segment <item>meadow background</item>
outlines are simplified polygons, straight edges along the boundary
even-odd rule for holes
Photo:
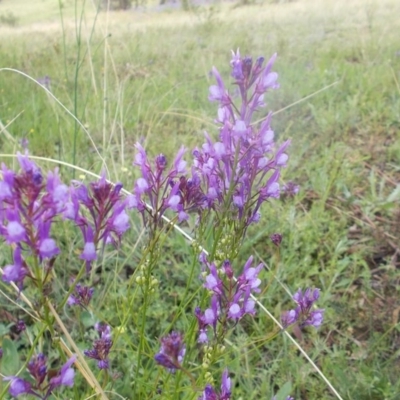
[[[280,89],[269,94],[266,107],[275,112],[272,125],[280,143],[291,137],[290,160],[283,179],[301,185],[297,197],[276,202],[264,211],[264,222],[252,229],[240,253],[243,261],[252,253],[269,266],[261,278],[268,288],[259,300],[276,316],[290,304],[290,293],[309,286],[322,288],[319,306],[326,309],[323,327],[298,340],[344,399],[400,399],[400,331],[399,327],[400,197],[400,3],[396,0],[311,0],[256,2],[246,5],[228,2],[193,5],[187,12],[174,5],[161,7],[153,2],[141,3],[136,10],[97,12],[93,2],[66,0],[0,0],[0,131],[1,161],[13,166],[16,162],[10,155],[21,149],[21,139],[28,139],[30,154],[65,162],[99,174],[105,160],[111,181],[122,181],[130,191],[135,173],[132,167],[135,141],[141,140],[152,155],[162,152],[171,157],[182,144],[190,148],[203,143],[203,131],[218,134],[213,122],[217,108],[207,100],[211,66],[215,65],[224,76],[229,76],[230,50],[240,48],[241,54],[253,56],[279,54],[274,68],[279,74]],[[267,316],[260,313],[232,339],[230,358],[234,399],[267,399],[288,381],[292,383],[292,395],[297,399],[335,399],[310,365],[283,336],[267,343],[273,324]],[[114,363],[124,370],[129,364],[123,349],[133,347],[136,334],[133,321],[126,318],[132,312],[128,286],[122,284],[135,274],[135,263],[139,258],[141,228],[139,220],[118,256],[109,255],[110,265],[98,274],[98,303],[105,319],[120,330],[120,339],[116,341]],[[150,320],[155,330],[169,328],[180,292],[184,291],[190,248],[178,233],[168,239],[164,260],[157,273],[161,286]],[[13,313],[21,314],[4,296],[10,289],[1,281],[0,341],[14,336],[6,329]],[[66,111],[33,80],[5,68],[14,68],[36,79],[50,78],[50,89],[60,102],[83,123],[86,133]],[[131,380],[140,378],[125,372],[113,389],[123,396],[128,396]],[[284,235],[278,252],[268,237],[275,231]],[[63,165],[61,171],[66,180],[84,173]],[[51,162],[38,160],[43,169],[55,167]],[[65,263],[65,274],[75,266]],[[0,255],[3,266],[6,255]]]

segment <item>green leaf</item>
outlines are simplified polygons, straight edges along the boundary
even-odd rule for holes
[[[389,202],[393,202],[399,200],[400,196],[400,185],[397,185],[396,187],[390,195],[388,196],[386,201]]]
[[[283,385],[275,396],[276,400],[286,400],[287,397],[291,394],[292,388],[292,383],[289,381]]]
[[[83,311],[81,314],[80,319],[82,324],[87,328],[93,326],[96,322],[96,320],[92,313],[91,313],[87,311]]]
[[[13,375],[18,372],[20,363],[19,357],[15,343],[15,342],[7,338],[4,338],[2,343],[3,355],[1,362],[2,368],[2,374],[6,376],[9,375]]]

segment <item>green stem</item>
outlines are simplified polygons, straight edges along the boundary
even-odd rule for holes
[[[79,282],[80,279],[83,275],[86,269],[86,263],[83,263],[83,264],[76,277],[70,287],[67,293],[61,302],[58,306],[57,312],[63,308],[67,302],[69,297],[72,293]]]

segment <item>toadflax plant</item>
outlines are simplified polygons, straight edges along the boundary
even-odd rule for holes
[[[205,142],[190,153],[182,146],[170,164],[163,153],[151,158],[140,143],[136,144],[136,154],[133,164],[141,173],[128,196],[123,195],[122,184],[110,184],[103,173],[97,181],[87,184],[73,180],[69,186],[62,183],[57,170],[46,175],[25,155],[17,154],[21,172],[15,172],[2,165],[0,184],[0,234],[11,249],[12,261],[2,269],[2,280],[18,289],[17,300],[27,292],[34,297],[34,314],[37,336],[32,342],[30,330],[24,325],[18,332],[25,332],[33,347],[25,361],[30,379],[12,375],[4,377],[10,396],[28,395],[46,400],[60,386],[73,386],[75,373],[72,364],[80,361],[75,356],[69,359],[57,373],[48,374],[47,359],[41,350],[43,346],[52,354],[58,352],[65,359],[65,344],[60,344],[58,327],[80,344],[89,337],[79,317],[85,312],[91,316],[94,337],[80,354],[102,378],[102,386],[94,384],[87,370],[84,375],[103,397],[102,389],[110,389],[121,376],[118,362],[113,361],[119,335],[125,331],[134,313],[134,338],[132,342],[132,358],[129,362],[132,378],[128,377],[130,398],[154,398],[155,391],[165,398],[178,398],[184,393],[189,398],[201,400],[228,400],[234,397],[230,375],[223,362],[227,357],[226,345],[243,319],[255,316],[257,312],[257,296],[262,290],[262,263],[257,264],[251,255],[242,266],[239,261],[240,249],[250,225],[260,223],[263,203],[272,203],[283,193],[292,197],[299,189],[292,181],[285,185],[280,184],[281,172],[288,162],[287,151],[290,141],[276,145],[271,124],[272,114],[259,115],[265,105],[265,93],[278,88],[277,73],[272,70],[276,55],[266,62],[263,58],[242,57],[238,51],[232,53],[231,74],[235,91],[229,91],[216,67],[212,71],[216,83],[209,88],[209,100],[218,106],[216,121],[218,136],[205,132]],[[102,322],[101,310],[96,308],[96,291],[94,283],[98,263],[107,263],[105,253],[110,246],[118,250],[131,224],[128,210],[136,210],[143,221],[146,237],[141,256],[132,278],[126,284],[129,305],[119,328],[114,331],[111,321]],[[161,290],[156,274],[162,259],[167,234],[178,224],[193,229],[193,263],[184,299],[179,299],[179,312],[169,317],[169,332],[161,332],[158,326],[149,328],[150,315],[157,308],[155,292]],[[300,288],[293,297],[297,307],[281,315],[282,328],[273,335],[290,328],[304,329],[310,326],[317,328],[322,324],[324,310],[313,308],[320,295],[319,289],[308,288],[303,292]],[[74,248],[76,270],[74,274],[62,264],[60,257],[64,249],[57,237],[55,226],[64,225],[80,233]],[[66,284],[58,295],[52,293],[53,278],[61,271]],[[279,247],[283,237],[275,232],[270,239]],[[69,333],[64,324],[80,327]],[[141,388],[141,376],[151,379]],[[194,284],[196,293],[189,293]],[[157,337],[161,348],[156,348]],[[158,387],[152,387],[152,378]]]
[[[195,215],[195,246],[202,266],[203,286],[206,291],[200,300],[203,305],[210,301],[204,308],[197,306],[194,313],[197,321],[197,342],[203,345],[202,362],[205,381],[210,380],[210,366],[217,364],[223,353],[225,339],[245,315],[255,315],[257,306],[253,296],[260,292],[261,281],[258,277],[263,265],[252,266],[253,258],[249,258],[240,274],[234,264],[249,226],[260,221],[262,204],[278,197],[283,192],[293,196],[299,188],[292,183],[282,187],[279,182],[281,171],[289,160],[286,153],[290,140],[276,146],[271,125],[272,112],[259,122],[255,121],[257,114],[265,105],[264,96],[267,91],[278,88],[277,73],[272,71],[275,55],[265,64],[262,56],[253,61],[251,57],[242,57],[238,51],[232,54],[231,64],[233,83],[237,89],[235,94],[230,94],[216,67],[212,71],[217,83],[209,88],[209,101],[218,103],[217,123],[220,135],[214,140],[206,131],[204,144],[192,151],[193,162],[189,170],[183,158],[185,148],[180,149],[170,168],[163,154],[158,155],[152,164],[141,144],[135,145],[138,151],[134,164],[140,168],[141,176],[135,183],[131,203],[142,215],[150,233],[148,252],[149,256],[143,264],[143,270],[148,270],[146,281],[150,280],[153,269],[158,260],[154,255],[160,253],[159,244],[162,232],[168,230],[168,224],[162,223],[162,219],[168,212],[175,223],[189,221],[191,213]],[[322,321],[323,310],[311,311],[312,304],[318,297],[319,291],[307,289],[303,298],[301,290],[293,297],[299,307],[284,314],[282,318],[284,329],[296,322],[302,327],[308,325],[319,326]],[[183,356],[166,357],[167,352],[162,350],[154,359],[172,373],[180,368],[185,373]],[[220,395],[216,394],[210,386],[206,386],[202,399],[230,399],[230,391]],[[283,238],[275,233],[272,240],[278,246]],[[179,348],[183,348],[181,333],[172,332],[179,340]],[[171,335],[161,338],[161,343],[170,343]],[[206,253],[204,245],[209,246]]]

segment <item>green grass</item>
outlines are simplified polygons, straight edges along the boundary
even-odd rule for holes
[[[400,49],[398,40],[400,5],[396,0],[367,1],[357,0],[322,1],[302,0],[235,8],[230,4],[216,5],[213,10],[198,9],[191,12],[156,12],[151,4],[147,11],[101,13],[91,34],[96,13],[90,3],[86,4],[82,26],[79,60],[76,31],[83,2],[78,2],[78,22],[75,16],[75,1],[64,1],[62,30],[57,1],[2,0],[0,4],[0,17],[10,11],[16,18],[16,27],[0,25],[0,68],[15,68],[35,78],[47,75],[51,78],[51,92],[84,124],[106,162],[113,180],[122,180],[129,191],[133,184],[132,162],[135,142],[142,138],[151,154],[165,153],[171,156],[182,143],[190,148],[203,143],[203,130],[216,134],[213,122],[216,110],[207,100],[211,66],[216,65],[225,77],[229,74],[229,50],[239,48],[243,54],[271,56],[276,51],[279,56],[274,68],[279,74],[280,90],[268,94],[268,108],[277,112],[273,119],[273,127],[280,142],[291,137],[290,162],[283,178],[302,185],[298,197],[274,203],[263,211],[264,222],[249,232],[240,257],[243,262],[251,254],[258,254],[274,272],[265,272],[262,278],[270,286],[260,301],[276,316],[291,303],[285,287],[292,293],[298,288],[312,285],[323,289],[320,305],[326,309],[325,323],[319,331],[303,337],[299,342],[345,399],[399,399],[399,284],[400,194],[399,190],[400,136]],[[0,135],[1,153],[14,153],[19,147],[19,140],[27,136],[31,154],[63,160],[95,172],[101,170],[101,161],[87,135],[61,107],[35,83],[13,72],[2,70],[0,74],[0,121],[8,127]],[[228,355],[234,384],[233,399],[268,399],[287,381],[292,381],[292,395],[299,400],[335,398],[309,364],[283,336],[271,342],[264,340],[274,325],[261,311],[254,320],[249,319],[231,339],[232,345]],[[121,294],[131,301],[134,297],[126,283],[140,256],[138,250],[131,251],[137,237],[133,234],[119,256],[110,255],[110,268],[103,273],[99,304],[105,319],[115,327],[127,324],[116,344],[115,360],[121,367],[130,364],[119,349],[136,347],[137,342],[136,315],[131,313],[129,302],[121,302]],[[177,233],[167,240],[165,259],[157,272],[161,285],[149,318],[149,331],[164,332],[175,319],[190,271],[191,255],[189,247]],[[113,390],[129,398],[132,380],[139,379],[131,373],[117,380]],[[281,232],[284,238],[278,255],[268,237],[275,232]],[[330,88],[280,112],[284,108],[333,83]],[[72,172],[63,166],[62,172],[68,177]],[[156,389],[150,385],[141,395]]]

